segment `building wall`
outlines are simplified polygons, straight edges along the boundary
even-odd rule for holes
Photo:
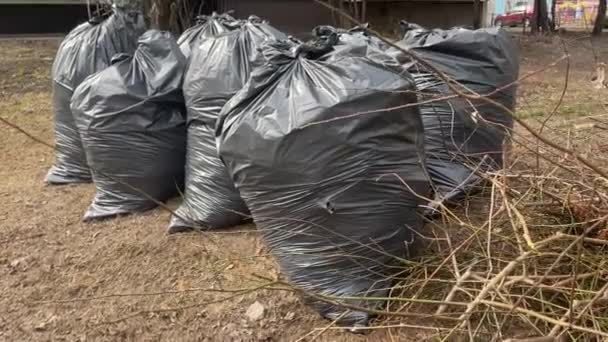
[[[472,26],[474,16],[472,2],[448,2],[426,1],[391,1],[387,2],[372,2],[368,3],[368,21],[379,30],[386,34],[399,35],[399,21],[404,20],[431,28],[450,28],[456,26]]]
[[[48,33],[67,33],[77,25],[88,20],[87,10],[85,5],[8,5],[2,4],[0,7],[0,34],[25,34]]]
[[[500,14],[504,14],[506,11],[506,1],[504,0],[495,0],[495,5],[493,14],[495,15],[493,16]]]
[[[403,19],[429,27],[437,27],[446,28],[459,25],[463,26],[472,25],[473,21],[473,8],[472,1],[463,2],[453,1],[449,2],[432,0],[406,1],[369,1],[368,2],[368,20],[377,30],[399,37],[399,21]],[[211,2],[215,10],[219,12],[234,10],[234,16],[242,18],[254,14],[268,20],[276,27],[294,36],[304,39],[309,38],[311,30],[317,25],[338,25],[338,18],[332,14],[330,10],[310,0],[216,0]],[[88,19],[85,5],[14,5],[0,4],[0,34],[23,33],[67,33],[78,24]]]
[[[471,26],[473,22],[473,8],[472,1],[466,2],[445,2],[425,0],[421,1],[368,1],[368,20],[373,27],[385,33],[397,36],[399,35],[399,21],[403,19],[429,27],[449,28],[455,26]],[[337,20],[328,9],[309,0],[224,0],[219,2],[218,11],[235,10],[234,15],[241,18],[246,17],[252,13],[270,21],[275,27],[299,38],[308,38],[313,27],[320,25],[337,25]]]
[[[56,4],[63,5],[80,5],[86,3],[86,1],[78,0],[0,0],[0,5],[9,4],[32,5],[58,5]],[[90,0],[91,4],[95,2],[95,0]]]
[[[235,10],[234,16],[240,18],[245,18],[253,14],[269,21],[275,27],[296,37],[305,39],[309,37],[312,29],[316,26],[321,25],[336,25],[331,12],[324,7],[309,0],[223,0],[218,11]]]

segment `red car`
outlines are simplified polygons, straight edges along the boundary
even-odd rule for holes
[[[505,14],[501,14],[496,16],[494,20],[494,26],[515,26],[522,25],[529,26],[533,13],[533,6],[526,1],[517,1]]]

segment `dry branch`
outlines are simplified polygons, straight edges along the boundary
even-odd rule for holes
[[[606,149],[578,142],[575,133],[564,132],[560,124],[571,127],[573,122],[563,121],[552,125],[570,90],[570,57],[566,47],[568,41],[559,39],[565,51],[563,56],[535,71],[525,74],[508,87],[518,85],[566,61],[563,86],[555,103],[538,123],[520,118],[503,107],[523,129],[513,133],[514,154],[507,154],[504,171],[482,174],[490,186],[480,194],[471,194],[461,209],[440,206],[441,218],[426,225],[429,232],[416,232],[429,247],[413,261],[394,256],[399,271],[395,286],[387,298],[342,297],[328,296],[292,288],[282,282],[264,278],[269,283],[264,287],[232,290],[200,289],[117,294],[42,302],[37,304],[61,304],[113,298],[173,295],[189,292],[228,293],[223,298],[177,308],[152,308],[106,323],[114,324],[129,318],[151,313],[183,310],[230,300],[257,290],[291,291],[350,310],[362,311],[379,316],[383,319],[366,330],[375,330],[407,328],[435,331],[443,337],[464,333],[497,341],[513,336],[513,329],[528,329],[532,338],[506,341],[537,342],[554,341],[567,332],[584,340],[596,336],[608,336],[605,310],[608,299],[606,279],[608,241],[598,233],[608,229],[608,185],[605,163],[589,160]],[[494,94],[475,94],[451,79],[411,51],[405,51],[373,30],[368,30],[382,41],[408,55],[449,85],[452,94],[412,105],[428,104],[458,98],[486,102],[502,107],[490,98]],[[319,0],[312,0],[329,8],[341,18],[356,24],[362,24],[346,12],[342,1],[338,7]],[[384,301],[389,304],[377,309],[346,304],[350,299],[372,303]],[[1,117],[0,121],[45,146],[54,147]],[[333,323],[312,331],[310,336],[349,328],[335,327]],[[362,112],[331,120],[339,120],[370,113]],[[175,20],[180,21],[183,13],[178,12]],[[319,227],[330,235],[331,229]],[[393,110],[398,108],[385,108],[377,111]],[[351,1],[346,6],[358,6]],[[310,123],[320,125],[330,121]],[[404,191],[409,191],[403,179]]]

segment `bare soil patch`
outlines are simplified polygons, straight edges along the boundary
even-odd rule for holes
[[[196,233],[174,236],[165,234],[170,214],[159,208],[144,214],[90,224],[81,223],[81,218],[94,192],[93,185],[54,187],[44,185],[43,178],[53,161],[53,152],[14,130],[0,124],[0,284],[0,341],[118,341],[294,341],[309,334],[305,340],[334,341],[412,341],[436,339],[442,332],[409,327],[373,330],[369,335],[354,335],[331,329],[325,331],[313,330],[330,324],[300,302],[294,294],[282,291],[265,290],[235,295],[234,290],[254,288],[268,282],[262,278],[277,277],[273,260],[260,249],[261,244],[252,224],[214,233]],[[594,90],[590,81],[595,72],[595,56],[601,60],[605,55],[607,44],[603,41],[597,42],[592,53],[590,41],[572,36],[564,43],[558,39],[533,40],[522,37],[522,74],[538,69],[563,55],[563,43],[571,55],[567,92],[550,122],[547,134],[562,138],[570,129],[573,145],[597,144],[596,153],[601,153],[608,126],[585,118],[591,115],[605,121],[607,89]],[[50,67],[59,41],[0,41],[0,115],[48,142],[53,142],[52,116],[50,98]],[[566,61],[562,61],[555,67],[531,76],[520,85],[519,115],[538,126],[550,114],[561,97],[565,80]],[[246,316],[247,308],[257,300],[266,308],[263,319],[252,323]],[[483,216],[488,196],[467,210],[477,211]],[[589,155],[590,159],[605,160],[605,155]],[[516,149],[513,155],[524,154],[523,150]],[[400,322],[416,324],[414,319]],[[589,124],[577,130],[575,125]]]

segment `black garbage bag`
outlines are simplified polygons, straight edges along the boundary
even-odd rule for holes
[[[470,100],[459,98],[420,104],[426,138],[425,143],[428,169],[435,191],[435,201],[431,208],[443,202],[456,202],[463,199],[467,193],[477,188],[481,180],[479,172],[495,170],[502,167],[503,143],[507,142],[513,123],[511,115],[499,107],[480,100]],[[453,80],[482,95],[496,92],[489,97],[512,111],[515,107],[516,87],[513,83],[517,80],[519,72],[519,59],[517,47],[506,31],[496,28],[473,30],[458,28],[447,30],[426,30],[417,25],[401,22],[406,36],[397,44],[406,50],[412,51]],[[419,94],[419,102],[428,101],[454,94],[442,80],[425,66],[411,60],[401,52],[392,49],[391,54],[401,55],[407,69],[414,77]]]
[[[390,65],[392,68],[409,75],[407,71],[402,66],[399,58],[394,58],[394,52],[392,58],[387,58],[387,52],[390,46],[368,32],[367,25],[363,26],[356,26],[348,30],[329,26],[319,26],[314,28],[312,32],[313,40],[317,43],[337,38],[337,41],[333,48],[331,59],[341,58],[341,50],[347,55],[354,53],[365,55],[368,59],[375,60],[381,64]]]
[[[55,139],[56,150],[54,164],[48,172],[45,181],[51,184],[61,184],[85,182],[91,182],[91,176],[82,145],[81,139],[78,133],[70,107],[70,101],[74,90],[85,78],[109,66],[113,56],[120,53],[133,53],[137,45],[137,39],[145,30],[145,26],[142,13],[131,9],[132,7],[114,5],[112,14],[106,18],[95,18],[86,23],[80,25],[70,32],[60,45],[52,68]]]
[[[382,302],[352,297],[385,297],[391,284],[391,277],[401,269],[395,262],[405,256],[414,231],[422,225],[417,210],[420,201],[414,192],[426,197],[430,188],[424,168],[423,128],[417,106],[407,106],[416,102],[414,80],[386,56],[386,64],[367,58],[368,53],[355,45],[349,55],[346,45],[334,50],[338,37],[306,44],[284,41],[272,43],[264,48],[268,63],[254,71],[247,85],[223,107],[216,131],[218,150],[267,245],[292,284],[308,293],[303,298],[325,317],[347,325],[365,325],[370,317],[365,311],[351,310],[320,300],[319,296],[330,296],[335,301],[358,307],[374,308]]]
[[[138,42],[138,47],[133,56],[122,55],[115,60],[115,64],[85,80],[76,90],[72,99],[72,108],[90,166],[97,191],[93,202],[85,214],[85,220],[95,219],[148,210],[158,205],[155,201],[164,201],[176,194],[183,181],[186,139],[186,117],[183,96],[181,88],[186,61],[171,33],[152,30],[143,34]]]
[[[213,12],[211,16],[201,15],[196,17],[196,24],[182,33],[177,42],[186,58],[190,58],[192,51],[196,44],[200,44],[202,40],[218,35],[218,34],[236,29],[240,26],[240,21],[226,13],[220,14]]]
[[[369,33],[367,24],[360,26],[356,26],[348,30],[325,25],[315,27],[312,32],[313,41],[321,41],[331,39],[336,35],[338,39],[338,45],[333,47],[339,49],[341,45],[349,45],[346,49],[351,52],[354,46],[361,46],[360,48],[368,51],[369,52],[375,52],[375,49],[386,50],[390,47],[376,37]],[[379,58],[385,60],[386,60],[386,51],[381,51]]]
[[[215,128],[217,119],[222,108],[246,83],[252,69],[264,63],[264,57],[258,50],[267,39],[286,39],[288,37],[253,15],[246,21],[242,21],[239,29],[207,39],[201,43],[200,48],[195,49],[184,82],[184,94],[188,111],[188,141],[186,165],[186,183],[183,203],[178,209],[170,224],[169,233],[175,233],[194,228],[221,228],[230,227],[241,223],[246,219],[249,212],[217,154],[215,143]]]

